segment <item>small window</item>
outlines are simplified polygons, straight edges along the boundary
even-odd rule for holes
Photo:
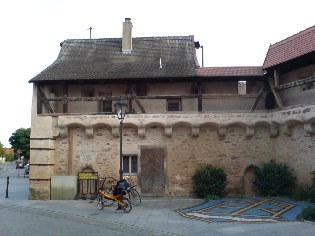
[[[238,94],[241,95],[247,94],[246,81],[238,81]]]
[[[137,156],[135,155],[126,156],[128,155],[124,156],[123,157],[123,172],[126,173],[137,173]]]
[[[100,112],[104,112],[107,113],[105,112],[111,113],[112,111],[112,100],[101,100],[103,101],[99,101],[99,110]],[[112,95],[112,93],[111,92],[107,92],[99,91],[98,94],[99,97],[111,97]]]
[[[179,99],[168,99],[167,102],[167,111],[181,111],[181,100]]]

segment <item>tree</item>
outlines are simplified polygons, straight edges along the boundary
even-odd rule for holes
[[[5,153],[3,146],[3,145],[0,141],[0,157],[4,157]]]
[[[14,150],[15,155],[16,155],[18,150],[21,150],[22,152],[21,156],[22,155],[27,160],[29,160],[30,156],[30,133],[31,129],[29,128],[21,128],[17,130],[16,130],[9,139],[9,141],[11,145]]]

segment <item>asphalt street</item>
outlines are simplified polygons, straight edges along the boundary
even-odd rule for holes
[[[102,210],[98,210],[96,206],[96,201],[86,200],[52,201],[28,200],[28,178],[23,178],[23,169],[17,170],[13,164],[0,165],[0,236],[43,235],[63,235],[72,236],[115,235],[119,236],[130,235],[192,235],[227,236],[233,235],[258,236],[268,235],[273,236],[315,236],[315,224],[310,222],[292,221],[260,223],[235,222],[231,223],[225,223],[209,222],[184,216],[178,213],[180,209],[194,209],[203,203],[201,199],[183,198],[144,198],[141,205],[133,208],[130,213],[116,212],[115,210],[117,206],[107,207]],[[9,198],[5,198],[7,176],[10,176],[9,191]],[[188,211],[184,214],[193,213],[197,213]]]

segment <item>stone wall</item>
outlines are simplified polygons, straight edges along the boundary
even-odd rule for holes
[[[222,166],[228,174],[228,191],[232,194],[243,194],[244,171],[250,166],[261,167],[263,163],[273,159],[285,162],[295,170],[299,183],[308,183],[310,179],[309,171],[315,170],[314,152],[315,146],[315,106],[308,106],[288,109],[271,113],[252,113],[230,112],[181,114],[140,114],[126,115],[123,132],[123,154],[136,154],[141,161],[140,152],[141,148],[149,146],[166,147],[165,168],[166,182],[165,196],[187,196],[191,194],[192,186],[191,178],[197,165],[207,163]],[[62,116],[56,117],[36,116],[37,124],[32,126],[31,139],[31,161],[32,169],[30,179],[30,199],[50,198],[50,176],[76,176],[78,172],[89,166],[103,176],[111,176],[118,179],[119,167],[119,122],[114,115],[87,115],[85,116]],[[38,137],[40,133],[45,135],[49,141],[44,141]],[[47,127],[44,134],[43,127]]]

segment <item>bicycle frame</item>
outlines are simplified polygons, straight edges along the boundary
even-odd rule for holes
[[[124,203],[118,199],[121,197],[123,197],[123,194],[113,195],[108,194],[104,191],[103,190],[99,190],[99,194],[100,194],[106,198],[107,199],[116,201],[121,207],[125,207],[125,203]]]
[[[126,213],[128,213],[131,211],[132,207],[131,203],[129,199],[124,197],[125,194],[121,193],[115,194],[116,188],[112,183],[111,186],[109,189],[112,193],[109,193],[105,191],[104,184],[106,180],[106,178],[104,179],[101,178],[98,180],[103,181],[97,192],[99,197],[98,198],[98,202],[97,206],[99,210],[102,210],[104,208],[105,204],[103,204],[107,201],[103,201],[103,198],[107,199],[112,201],[113,202],[110,204],[106,206],[108,206],[112,205],[112,203],[117,202],[119,207],[118,208],[117,210],[122,210]]]

